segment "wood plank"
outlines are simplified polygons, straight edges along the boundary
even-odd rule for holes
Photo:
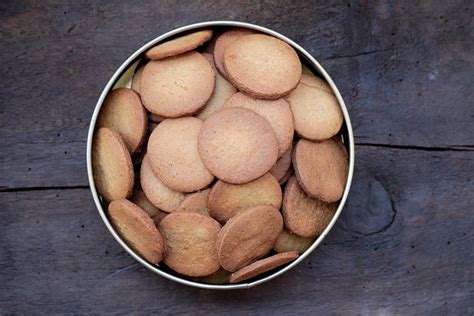
[[[246,291],[226,291],[222,292],[194,289],[168,281],[144,269],[122,250],[109,234],[99,218],[87,189],[29,191],[0,193],[0,314],[99,313],[127,314],[132,312],[145,313],[235,313],[370,314],[473,314],[474,254],[471,247],[474,240],[472,209],[474,202],[474,152],[408,150],[366,146],[358,148],[355,179],[348,203],[340,219],[323,244],[298,267],[281,277]]]
[[[368,143],[472,149],[474,108],[472,104],[473,43],[469,30],[474,5],[467,0],[423,4],[415,1],[400,1],[396,3],[356,4],[341,1],[307,2],[274,1],[266,3],[222,1],[216,2],[195,1],[184,4],[179,1],[148,3],[133,6],[109,1],[96,1],[92,3],[19,1],[1,1],[0,6],[1,72],[5,75],[0,84],[1,107],[0,112],[0,188],[87,186],[85,166],[85,143],[89,121],[98,96],[113,72],[126,57],[148,40],[175,27],[216,18],[247,21],[270,27],[294,39],[321,61],[339,86],[351,113],[358,143]]]

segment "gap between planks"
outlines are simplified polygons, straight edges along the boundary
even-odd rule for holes
[[[452,145],[445,147],[427,147],[423,146],[401,145],[384,144],[372,143],[357,143],[356,141],[355,146],[370,147],[376,147],[393,149],[410,150],[414,150],[436,152],[447,152],[451,151],[460,152],[474,152],[474,145]],[[89,185],[76,185],[74,186],[56,186],[34,187],[11,188],[7,187],[0,187],[0,193],[17,192],[40,191],[59,190],[90,189]]]

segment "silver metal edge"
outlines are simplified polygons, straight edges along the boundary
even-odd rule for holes
[[[129,58],[128,57],[116,71],[105,87],[101,94],[94,110],[89,128],[87,142],[87,168],[89,184],[93,198],[101,218],[112,235],[121,246],[135,259],[150,270],[170,280],[183,284],[199,288],[208,289],[230,290],[233,289],[246,289],[261,284],[281,275],[294,267],[308,256],[323,240],[332,228],[340,215],[347,199],[350,189],[352,181],[354,169],[354,160],[355,156],[353,132],[349,114],[344,101],[341,95],[333,81],[321,65],[303,48],[285,36],[279,33],[264,27],[245,22],[227,21],[211,21],[191,24],[170,31],[150,41],[132,54]],[[337,98],[341,107],[344,117],[348,133],[349,157],[349,168],[347,180],[343,195],[335,214],[329,224],[322,233],[306,251],[290,264],[268,276],[249,283],[225,285],[218,285],[206,284],[187,280],[173,275],[159,269],[159,265],[154,265],[146,261],[133,251],[121,238],[114,229],[109,221],[100,201],[95,185],[92,172],[92,162],[91,157],[93,136],[97,118],[103,102],[110,89],[125,69],[144,52],[153,46],[169,37],[173,36],[179,33],[191,30],[197,28],[208,27],[210,26],[232,26],[250,28],[276,37],[286,42],[292,46],[310,62],[314,68],[318,70],[331,87]]]

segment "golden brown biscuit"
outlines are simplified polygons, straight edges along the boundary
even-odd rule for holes
[[[153,172],[149,162],[148,155],[145,155],[142,162],[140,172],[140,178],[141,186],[146,196],[150,201],[154,205],[158,208],[166,212],[172,212],[176,211],[180,203],[184,200],[185,196],[183,193],[173,190],[165,185]]]
[[[278,153],[278,141],[274,132],[269,123],[259,115],[252,111],[242,108],[232,108],[222,109],[210,116],[203,124],[200,131],[198,139],[198,147],[201,158],[207,168],[218,178],[227,182],[236,184],[249,182],[261,176],[271,169],[277,159]]]
[[[267,254],[272,248],[274,243],[283,229],[283,221],[280,212],[272,206],[257,206],[248,209],[238,214],[229,220],[223,227],[219,233],[217,245],[219,260],[222,267],[227,271],[234,272],[243,267]]]
[[[300,255],[307,250],[312,244],[315,240],[315,237],[310,237],[308,238],[299,236],[288,231],[288,230],[284,229],[274,244],[273,248],[276,252],[280,253],[292,251],[297,251]]]
[[[143,71],[140,83],[141,98],[145,107],[152,113],[167,117],[179,117],[194,113],[204,106],[210,98],[213,92],[215,83],[215,75],[209,62],[199,53],[192,51],[177,56],[155,61],[150,61],[145,67]]]
[[[133,76],[131,84],[131,89],[132,89],[139,94],[140,94],[140,83],[142,74],[144,69],[144,65],[137,69],[137,70]]]
[[[209,284],[228,284],[231,273],[221,268],[218,271],[208,276],[197,278],[194,280],[196,281]]]
[[[298,181],[306,193],[313,197],[318,198],[326,202],[334,202],[340,199],[343,193],[348,174],[348,158],[347,153],[343,147],[335,141],[331,139],[323,142],[317,143],[301,139],[297,143],[293,152],[292,162]]]
[[[301,83],[312,87],[321,89],[331,94],[333,94],[333,92],[331,88],[327,82],[319,77],[316,76],[311,74],[305,74],[303,73],[299,83]]]
[[[153,221],[157,224],[167,215],[167,213],[160,210],[153,205],[146,196],[143,191],[139,190],[136,190],[133,194],[130,199],[131,201],[147,213]]]
[[[307,85],[302,81],[286,98],[289,102],[294,119],[294,127],[297,134],[304,138],[311,140],[325,140],[330,138],[337,134],[341,127],[343,122],[343,115],[336,97],[332,94],[318,87]]]
[[[287,150],[277,161],[274,166],[270,169],[270,173],[280,182],[288,172],[291,166],[292,150],[292,143],[290,143],[290,147]]]
[[[149,139],[147,149],[147,153],[149,161],[154,172],[164,184],[174,190],[182,192],[193,192],[201,189],[207,186],[213,181],[214,177],[202,162],[198,150],[198,136],[203,122],[197,118],[193,117],[184,117],[175,119],[167,119],[160,123],[153,131]]]
[[[194,31],[189,33],[185,35],[180,36],[159,44],[148,50],[145,54],[146,57],[152,60],[157,60],[173,56],[187,52],[196,48],[201,45],[207,41],[211,38],[213,33],[211,29],[203,29],[205,30]]]
[[[287,101],[283,99],[273,100],[263,100],[255,99],[240,92],[235,94],[225,103],[224,107],[240,107],[252,110],[267,120],[273,129],[277,137],[279,145],[279,156],[282,156],[287,150],[291,144],[293,139],[294,129],[293,116]]]
[[[110,128],[119,133],[126,145],[129,151],[132,153],[136,152],[140,147],[144,139],[146,133],[148,118],[145,110],[137,93],[130,89],[126,88],[118,88],[110,92],[105,99],[97,120],[97,128],[104,127]]]
[[[215,72],[216,76],[216,82],[214,92],[212,96],[205,106],[194,116],[202,120],[206,120],[209,116],[224,105],[226,101],[234,95],[238,90],[229,82],[216,71],[214,63],[213,56],[204,52],[203,55],[209,62],[213,68]]]
[[[305,193],[294,176],[289,179],[285,189],[282,211],[285,223],[285,227],[293,233],[303,237],[313,237],[322,233],[334,215],[337,208],[338,203],[326,203],[316,198],[312,198]]]
[[[217,37],[216,40],[213,53],[214,55],[216,66],[220,73],[226,78],[226,74],[224,64],[224,55],[225,51],[229,45],[238,39],[244,36],[253,34],[258,33],[254,30],[245,28],[233,28],[225,32],[224,32]]]
[[[281,253],[262,259],[242,268],[231,275],[229,279],[229,283],[236,283],[253,278],[261,274],[274,269],[287,263],[297,258],[299,253],[295,251]]]
[[[132,249],[145,259],[153,263],[157,263],[161,261],[163,252],[163,240],[160,233],[155,226],[155,224],[145,211],[133,203],[125,199],[119,199],[111,202],[108,208],[109,212],[109,216],[113,226]]]
[[[202,191],[197,192],[187,195],[178,208],[176,212],[182,211],[195,212],[204,215],[209,216],[208,202],[209,196],[211,189],[207,189]]]
[[[230,44],[225,51],[224,56],[224,65],[228,79],[241,91],[256,98],[267,99],[277,99],[287,94],[296,87],[301,78],[302,68],[298,55],[292,47],[283,41],[271,36],[260,34],[254,34],[242,37]]]
[[[125,144],[118,133],[111,129],[102,127],[95,132],[92,148],[92,160],[93,174],[96,186],[99,193],[106,201],[110,202],[117,199],[129,197],[132,193],[134,181],[134,174],[133,167],[129,151],[127,149]]]
[[[189,276],[197,277],[209,275],[217,271],[220,267],[218,259],[216,245],[218,233],[221,227],[219,223],[210,217],[201,214],[190,212],[175,212],[167,216],[160,222],[159,229],[164,239],[165,249],[163,260],[170,268],[179,273]]]
[[[280,209],[282,198],[281,188],[277,180],[270,174],[268,173],[259,178],[244,184],[232,184],[224,182],[220,180],[214,185],[209,196],[208,204],[210,215],[217,220],[221,222],[226,222],[240,212],[253,206],[266,205],[270,205],[277,209]]]

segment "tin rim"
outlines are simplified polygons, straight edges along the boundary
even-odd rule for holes
[[[266,282],[287,272],[298,264],[314,251],[323,240],[332,228],[340,215],[345,204],[349,193],[352,181],[354,169],[354,141],[352,127],[349,115],[343,99],[339,91],[331,78],[315,58],[311,56],[308,52],[292,40],[277,32],[267,28],[253,24],[244,22],[228,21],[211,21],[192,24],[177,28],[159,36],[145,44],[124,61],[121,66],[117,69],[105,87],[100,96],[94,110],[89,128],[87,142],[87,167],[88,179],[92,195],[99,214],[109,231],[118,243],[136,260],[148,269],[170,280],[193,287],[208,289],[230,290],[231,289],[246,289]],[[336,96],[344,116],[344,121],[347,131],[347,139],[344,139],[349,149],[349,167],[348,176],[343,195],[335,214],[330,222],[321,234],[306,251],[302,254],[294,261],[271,274],[251,282],[238,284],[216,285],[197,282],[185,279],[162,270],[156,265],[149,263],[132,250],[120,237],[111,224],[104,210],[98,195],[95,185],[92,172],[92,161],[91,157],[93,136],[98,115],[106,96],[122,73],[142,54],[147,50],[158,43],[172,36],[198,28],[209,27],[212,26],[229,26],[249,28],[274,36],[286,42],[294,48],[300,55],[304,56],[306,60],[328,83]]]

